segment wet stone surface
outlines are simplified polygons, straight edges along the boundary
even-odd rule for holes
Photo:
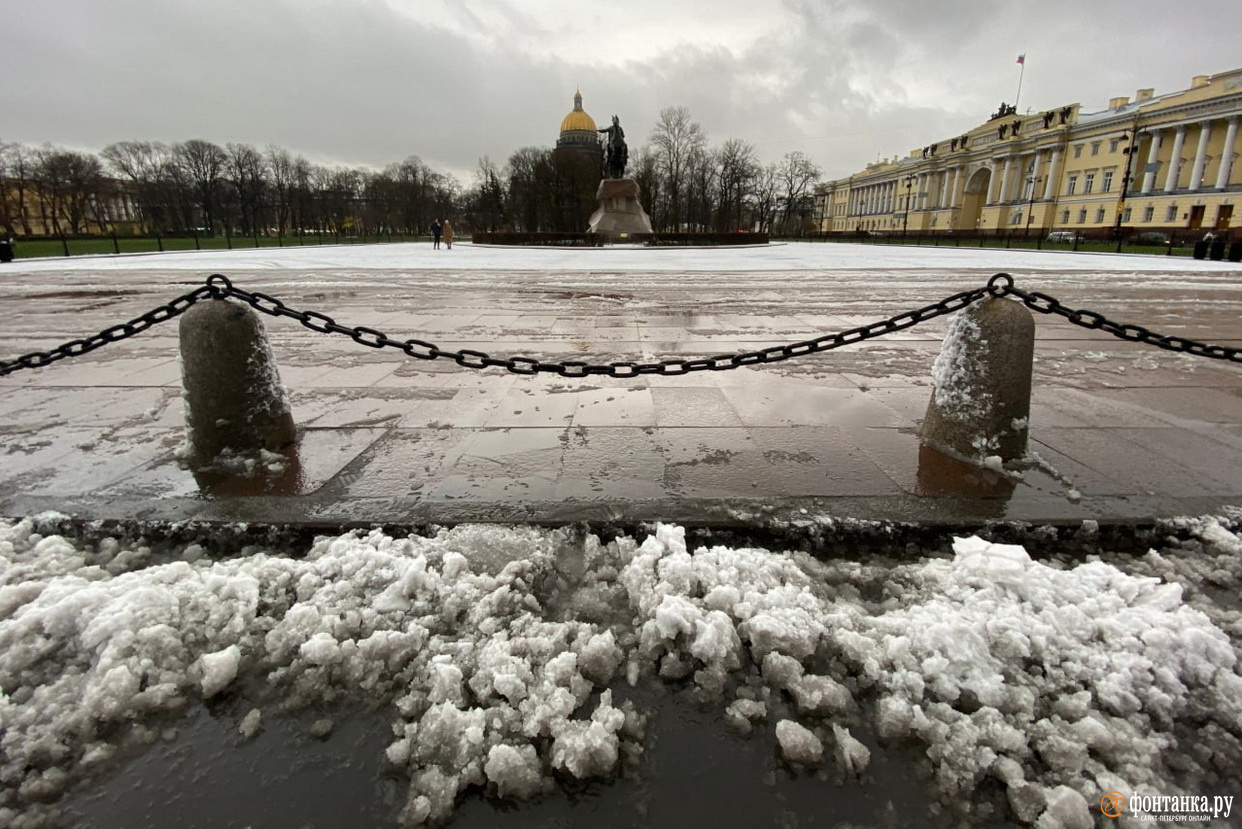
[[[58,508],[86,517],[122,518],[144,509],[186,519],[255,513],[235,500],[262,497],[283,517],[348,516],[355,522],[426,520],[443,508],[453,520],[574,520],[591,515],[696,523],[702,498],[740,515],[776,504],[856,518],[934,521],[1156,517],[1242,500],[1242,371],[1232,365],[1125,342],[1038,314],[1030,449],[1043,462],[1015,473],[1012,487],[970,486],[971,475],[937,482],[947,465],[928,463],[914,438],[931,392],[930,372],[947,319],[834,351],[734,370],[632,378],[525,376],[415,359],[309,331],[290,320],[263,317],[300,434],[284,461],[195,474],[177,457],[184,437],[175,331],[158,328],[75,359],[5,377],[0,404],[0,510],[11,515]],[[916,271],[893,275],[854,270],[812,278],[795,271],[740,271],[714,275],[710,292],[696,275],[662,267],[653,271],[458,272],[448,284],[441,273],[410,270],[399,280],[384,272],[266,270],[232,275],[238,284],[347,323],[432,341],[444,351],[465,348],[545,360],[646,361],[759,349],[863,325],[987,281],[990,272]],[[1026,288],[1051,292],[1064,302],[1210,342],[1235,343],[1242,293],[1224,274],[1165,274],[1159,279],[1103,272],[1018,276]],[[65,315],[38,298],[64,295],[81,276],[53,272],[10,275],[0,292],[18,323],[0,335],[0,350],[14,355],[100,330],[167,300],[192,283],[169,272],[119,270],[83,296],[75,314]]]

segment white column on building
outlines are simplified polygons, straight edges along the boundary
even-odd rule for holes
[[[1013,156],[1008,156],[1005,160],[999,197],[999,201],[1003,203],[1009,201],[1012,190]]]
[[[1028,201],[1033,201],[1035,198],[1041,172],[1042,152],[1036,151],[1032,154],[1031,177],[1030,188],[1026,195]]]
[[[948,197],[949,175],[947,170],[943,170],[938,173],[939,179],[939,190],[936,207],[943,208],[946,206]]]
[[[1154,130],[1150,132],[1150,144],[1140,190],[1142,195],[1149,195],[1152,191],[1155,184],[1158,155],[1162,140],[1163,131]]]
[[[989,205],[997,201],[997,195],[1000,185],[1000,175],[998,170],[996,161],[992,160],[989,165],[990,173],[988,193],[986,201]]]
[[[915,202],[920,210],[925,210],[929,208],[930,204],[931,173],[920,173],[917,186],[919,191]]]
[[[1054,196],[1056,192],[1058,183],[1057,179],[1060,174],[1060,166],[1062,151],[1059,147],[1052,150],[1043,196],[1044,200],[1051,200]]]
[[[1238,128],[1238,116],[1233,116],[1228,121],[1228,125],[1219,166],[1219,170],[1215,186],[1217,190],[1224,190],[1228,187],[1234,156],[1234,146],[1236,141]]]
[[[1199,140],[1193,165],[1188,189],[1193,192],[1199,190],[1205,170],[1207,150],[1211,135],[1211,122],[1201,122]]]
[[[1186,132],[1185,124],[1177,127],[1172,149],[1164,188],[1164,192],[1171,193],[1177,188],[1180,172],[1181,153],[1183,148]]]
[[[885,194],[885,212],[891,214],[893,212],[893,202],[896,185],[896,181],[891,181],[886,185]]]

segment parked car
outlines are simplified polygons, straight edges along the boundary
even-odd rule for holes
[[[1045,241],[1055,243],[1073,243],[1076,241],[1082,242],[1082,237],[1078,234],[1071,231],[1052,231],[1047,237]]]
[[[1141,245],[1166,245],[1170,244],[1170,237],[1167,233],[1155,231],[1145,231],[1134,235],[1130,240],[1132,244]]]

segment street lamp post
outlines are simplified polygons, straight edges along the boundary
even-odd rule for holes
[[[1029,231],[1033,216],[1033,205],[1035,198],[1035,191],[1043,177],[1032,176],[1028,176],[1026,180],[1029,186],[1028,202],[1028,206],[1025,231],[1025,238],[1029,238]]]
[[[903,216],[903,221],[902,240],[905,241],[907,233],[909,215],[911,204],[911,190],[913,182],[917,179],[915,175],[907,175],[903,181],[906,190],[905,209]]]
[[[1132,175],[1132,161],[1138,150],[1139,138],[1141,134],[1138,128],[1138,118],[1136,117],[1133,127],[1123,132],[1123,136],[1121,140],[1130,143],[1123,151],[1126,156],[1126,162],[1122,182],[1120,197],[1116,207],[1116,215],[1114,227],[1114,233],[1116,244],[1116,252],[1120,253],[1122,249],[1122,226],[1128,190]]]

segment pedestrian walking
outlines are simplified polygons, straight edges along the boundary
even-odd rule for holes
[[[453,235],[454,231],[450,222],[446,217],[442,224],[442,233],[446,249],[451,249],[453,240]]]
[[[433,237],[433,249],[439,249],[440,247],[442,232],[443,229],[438,219],[433,219],[433,220],[429,228]]]

